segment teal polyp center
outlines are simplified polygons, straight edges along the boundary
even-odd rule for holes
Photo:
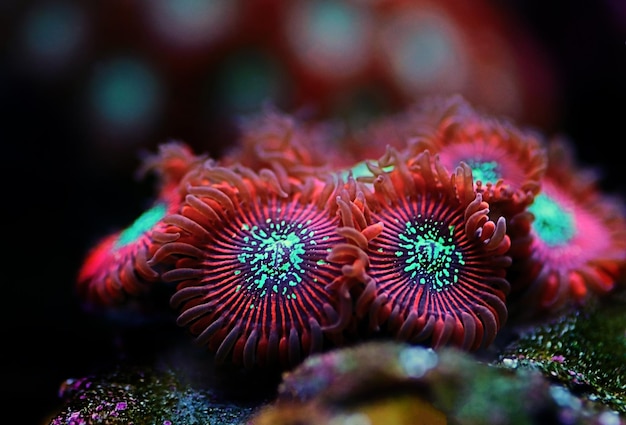
[[[465,161],[471,168],[474,181],[479,181],[479,180],[483,183],[489,182],[494,183],[498,181],[502,177],[499,171],[500,166],[497,161],[481,161],[473,159]]]
[[[350,173],[352,173],[352,176],[356,179],[360,177],[373,177],[374,175],[367,166],[367,161],[361,161],[353,166],[352,168],[345,170],[341,171],[341,177],[345,180],[347,180]],[[393,170],[394,166],[388,166],[382,168],[384,172],[389,172]]]
[[[275,221],[269,217],[263,226],[243,224],[241,229],[244,235],[241,251],[237,258],[240,263],[245,265],[245,271],[238,270],[233,273],[238,275],[244,273],[245,288],[263,296],[273,293],[292,299],[296,298],[295,288],[302,282],[306,272],[304,264],[307,246],[315,245],[315,232],[306,227],[312,222],[298,223],[291,223],[284,220]]]
[[[116,249],[136,242],[140,237],[151,229],[160,220],[166,215],[167,209],[165,204],[159,203],[143,213],[128,227],[121,233],[115,245]]]
[[[543,243],[551,247],[554,247],[567,244],[573,237],[575,233],[575,222],[573,214],[562,208],[560,204],[543,192],[535,198],[533,202],[527,209],[536,216],[533,225],[533,229]]]
[[[403,262],[403,270],[414,283],[425,285],[436,291],[441,291],[459,281],[459,266],[465,264],[463,256],[454,243],[454,226],[447,226],[435,221],[418,216],[416,220],[405,223],[405,231],[397,235],[400,240],[395,256]]]

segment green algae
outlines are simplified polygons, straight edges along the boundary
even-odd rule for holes
[[[626,302],[624,296],[614,296],[591,307],[571,312],[549,323],[538,326],[523,333],[521,337],[504,350],[497,363],[507,367],[536,369],[540,371],[552,380],[564,385],[574,393],[587,400],[605,405],[621,414],[626,414]]]
[[[125,367],[108,373],[67,380],[62,387],[62,397],[65,403],[50,421],[48,425],[82,424],[133,425],[153,424],[166,425],[178,424],[193,425],[210,424],[237,425],[245,423],[254,406],[223,400],[208,389],[197,388],[184,382],[174,370],[157,371],[149,368]]]

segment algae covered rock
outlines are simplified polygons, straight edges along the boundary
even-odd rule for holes
[[[584,402],[604,405],[622,415],[626,415],[626,297],[621,294],[603,300],[598,304],[571,312],[550,322],[528,329],[513,343],[504,349],[497,363],[503,366],[518,370],[527,369],[538,370],[550,379],[563,385]]]
[[[207,388],[198,388],[185,381],[180,373],[174,370],[160,370],[138,367],[121,367],[114,371],[88,376],[78,379],[69,379],[62,385],[61,396],[65,404],[52,418],[48,425],[84,425],[105,424],[109,425],[148,424],[171,425],[175,424],[198,425],[216,424],[225,425],[238,425],[244,423],[254,408],[254,404],[225,400]]]

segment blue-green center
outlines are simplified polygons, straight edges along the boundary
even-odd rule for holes
[[[567,244],[573,237],[575,233],[575,222],[573,214],[562,208],[560,204],[543,192],[536,197],[528,209],[535,217],[533,224],[533,230],[542,241],[548,246],[553,247]]]
[[[348,179],[349,174],[352,173],[353,178],[357,179],[360,177],[373,177],[374,175],[367,166],[367,161],[361,161],[356,164],[351,168],[342,170],[340,174],[344,181]],[[392,171],[394,167],[392,166],[388,166],[386,167],[382,167],[382,171],[388,172]]]
[[[297,297],[292,289],[302,282],[306,272],[303,263],[305,259],[307,245],[315,245],[315,232],[308,228],[310,221],[303,223],[291,223],[284,220],[275,221],[269,217],[263,226],[244,224],[241,229],[244,235],[243,240],[244,244],[241,248],[241,252],[237,257],[239,262],[246,265],[245,271],[238,270],[233,273],[238,275],[244,273],[245,288],[256,292],[261,296],[267,295],[269,291],[291,299]]]
[[[471,159],[466,161],[471,168],[474,181],[481,181],[483,184],[488,182],[492,183],[496,183],[502,176],[499,170],[500,167],[498,161],[482,161]]]
[[[430,219],[423,219],[419,215],[417,220],[405,223],[405,231],[397,236],[402,242],[398,244],[398,249],[395,254],[404,264],[403,270],[413,282],[423,285],[427,285],[436,291],[440,291],[451,285],[455,284],[458,280],[459,266],[465,264],[463,256],[454,243],[454,226],[444,226]]]
[[[143,213],[128,227],[122,231],[115,244],[115,249],[117,249],[135,242],[145,233],[151,229],[156,223],[164,217],[167,211],[166,205],[162,203],[159,203]]]

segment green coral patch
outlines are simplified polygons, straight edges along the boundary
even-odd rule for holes
[[[604,300],[600,305],[568,314],[551,323],[537,327],[525,334],[505,350],[500,357],[499,363],[508,367],[537,369],[553,379],[565,385],[578,394],[584,394],[587,399],[604,404],[608,407],[620,413],[626,413],[626,297],[623,295]]]

